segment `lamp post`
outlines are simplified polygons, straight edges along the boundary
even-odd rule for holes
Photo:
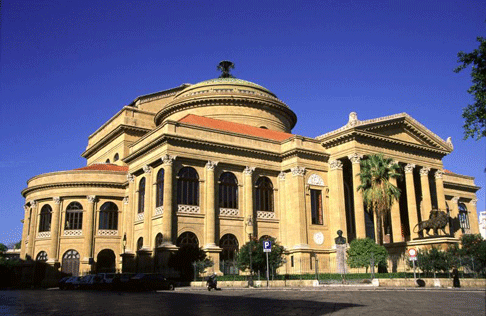
[[[247,229],[249,227],[251,228],[249,233],[249,252],[250,270],[250,276],[248,282],[248,286],[251,287],[253,286],[253,282],[252,273],[253,275],[252,266],[252,235],[251,230],[253,226],[253,219],[251,215],[250,215],[247,220],[246,225]]]

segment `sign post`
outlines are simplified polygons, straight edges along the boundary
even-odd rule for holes
[[[416,282],[416,263],[415,263],[417,260],[417,252],[414,248],[410,248],[408,251],[409,256],[409,260],[411,260],[413,264],[414,281]]]
[[[265,240],[267,241],[263,241],[263,250],[266,254],[266,262],[267,266],[266,273],[267,283],[267,287],[269,287],[269,264],[268,253],[271,252],[271,241]]]

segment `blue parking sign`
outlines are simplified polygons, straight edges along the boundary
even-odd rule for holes
[[[271,252],[271,241],[263,241],[263,251],[266,252]]]

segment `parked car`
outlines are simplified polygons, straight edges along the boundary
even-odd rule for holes
[[[128,283],[129,290],[144,291],[169,290],[175,290],[174,282],[167,279],[162,275],[158,274],[145,274],[141,273],[143,274],[138,274],[132,277]]]
[[[96,275],[85,275],[80,279],[78,288],[81,289],[93,289],[94,287],[94,279]]]
[[[120,274],[115,274],[115,275],[112,281],[111,286],[112,289],[118,291],[123,291],[130,290],[130,279],[136,274],[132,273],[124,273]]]
[[[69,279],[65,281],[64,285],[64,289],[69,290],[77,289],[79,287],[80,283],[81,277],[75,276],[74,277],[70,277]]]
[[[72,277],[68,276],[66,277],[61,278],[58,282],[59,289],[62,290],[66,289],[65,286],[65,282]]]
[[[96,289],[111,289],[112,281],[113,283],[113,278],[115,277],[115,273],[98,273],[93,279],[92,284],[93,282],[93,288]]]

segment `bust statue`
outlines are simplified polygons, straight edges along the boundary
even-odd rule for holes
[[[338,245],[346,244],[346,238],[342,236],[343,232],[340,230],[337,231],[338,237],[335,238],[335,244]]]

